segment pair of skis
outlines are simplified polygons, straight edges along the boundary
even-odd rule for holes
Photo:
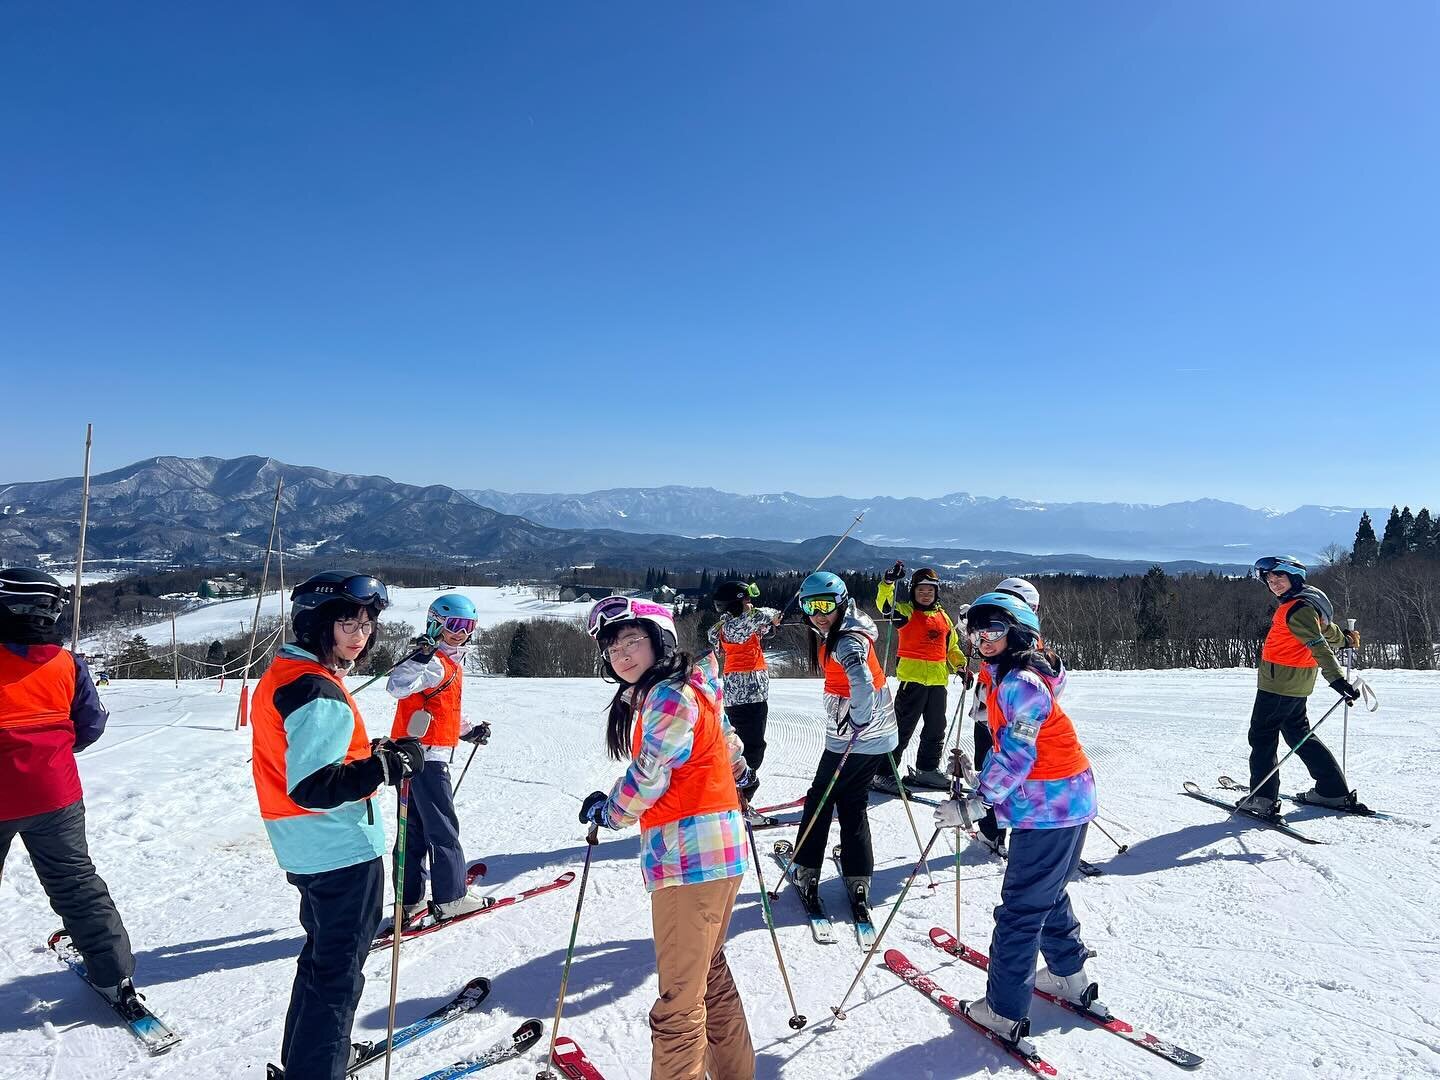
[[[402,942],[417,937],[423,936],[470,919],[512,906],[518,903],[565,887],[572,883],[576,876],[573,871],[566,871],[552,881],[497,900],[483,908],[448,918],[436,918],[428,913],[419,923],[403,926],[401,934]],[[393,942],[393,928],[375,937],[370,946],[371,952],[390,947]],[[467,875],[467,885],[484,873],[484,864],[474,864]]]
[[[885,955],[885,963],[890,970],[991,1041],[1034,1075],[1052,1077],[1059,1075],[1055,1067],[1043,1058],[1028,1040],[1011,1041],[970,1018],[960,1000],[947,993],[929,976],[922,972],[897,949],[889,949]],[[1085,1019],[1098,1027],[1183,1068],[1195,1068],[1204,1062],[1202,1057],[1158,1036],[1138,1030],[1128,1023],[1107,1012],[1102,1013],[1036,989],[1035,994]],[[948,931],[937,927],[930,931],[930,941],[948,954],[963,960],[982,970],[988,970],[989,960],[986,955],[959,942]]]
[[[1308,806],[1321,810],[1389,821],[1397,820],[1393,815],[1372,809],[1364,804],[1357,803],[1351,806],[1333,807],[1320,803],[1311,802],[1298,795],[1292,795],[1281,792],[1278,796],[1279,799],[1297,806]],[[1217,785],[1224,790],[1244,795],[1251,791],[1249,785],[1240,783],[1228,776],[1223,775],[1217,778]]]
[[[794,890],[806,913],[814,940],[819,944],[835,944],[837,940],[831,919],[817,893],[812,902],[798,887]],[[859,945],[868,949],[875,939],[876,933],[868,905],[856,903],[853,895],[849,900],[852,920]],[[777,841],[773,847],[772,855],[784,873],[793,878],[791,866],[794,855],[794,846],[788,841]],[[843,870],[840,863],[840,848],[837,844],[832,850],[832,858],[843,879]],[[770,898],[776,898],[773,891]]]

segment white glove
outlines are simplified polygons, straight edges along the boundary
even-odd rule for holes
[[[986,814],[988,807],[978,795],[970,795],[959,799],[953,798],[939,804],[933,814],[934,825],[940,828],[971,828]]]

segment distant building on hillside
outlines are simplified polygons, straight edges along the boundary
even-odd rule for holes
[[[571,583],[560,586],[559,599],[563,602],[592,602],[613,595],[623,594],[624,590],[615,587],[611,587]]]
[[[243,596],[245,592],[245,582],[237,575],[229,574],[219,578],[205,579],[199,584],[198,595],[203,599],[220,599]]]

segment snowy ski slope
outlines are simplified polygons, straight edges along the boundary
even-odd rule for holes
[[[1072,885],[1105,999],[1118,1014],[1206,1056],[1198,1076],[1332,1079],[1440,1077],[1440,827],[1430,827],[1440,763],[1439,675],[1375,672],[1381,712],[1351,721],[1350,771],[1365,800],[1407,819],[1384,823],[1296,810],[1291,819],[1328,846],[1306,847],[1177,795],[1183,780],[1243,774],[1253,671],[1075,673],[1066,699],[1099,774],[1104,823],[1131,848],[1123,857],[1093,830],[1086,853],[1107,875]],[[232,730],[238,686],[119,681],[103,691],[113,714],[106,739],[82,755],[92,853],[130,928],[148,1000],[186,1039],[167,1056],[149,1060],[97,999],[45,951],[44,938],[57,924],[17,843],[0,885],[0,1078],[258,1077],[277,1052],[299,937],[296,896],[275,864],[258,818],[247,762],[249,736]],[[829,1017],[862,957],[846,926],[828,949],[814,944],[792,895],[777,902],[782,945],[808,1026],[793,1033],[751,872],[735,915],[728,951],[751,1021],[762,1079],[1021,1077],[1010,1061],[875,962],[839,1023]],[[466,711],[495,725],[457,799],[469,856],[489,861],[488,884],[502,895],[580,868],[584,848],[578,800],[619,773],[604,757],[601,710],[610,690],[597,681],[471,679]],[[414,1077],[491,1043],[531,1015],[550,1022],[576,894],[576,886],[404,945],[399,1022],[414,1021],[479,973],[494,980],[485,1008],[398,1055],[396,1076]],[[595,853],[564,1024],[609,1079],[649,1077],[648,1010],[656,993],[648,908],[634,832],[605,835]],[[1178,1077],[1177,1069],[1053,1007],[1036,1002],[1033,1037],[1064,1078]],[[925,939],[929,926],[954,922],[954,859],[942,840],[932,866],[937,889],[916,885],[886,938],[955,995],[981,994],[984,975],[944,956]],[[818,756],[818,681],[783,681],[775,684],[762,804],[801,794]],[[874,890],[881,922],[917,855],[900,803],[885,801],[871,809],[878,862]],[[1001,868],[967,849],[961,857],[962,940],[986,948]],[[370,957],[356,1037],[384,1035],[389,954]],[[392,707],[378,686],[360,696],[373,735],[388,731]],[[539,1051],[482,1075],[515,1079],[536,1074]],[[822,889],[838,919],[844,899],[828,862]],[[1286,767],[1286,791],[1305,778],[1300,767]],[[1323,729],[1338,750],[1339,720]],[[763,848],[787,831],[760,832]]]

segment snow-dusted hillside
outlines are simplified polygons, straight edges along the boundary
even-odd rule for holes
[[[520,586],[490,587],[466,586],[458,589],[388,588],[391,604],[382,617],[384,621],[407,622],[419,631],[424,629],[426,611],[435,598],[448,592],[460,591],[476,604],[481,627],[492,626],[508,620],[535,618],[585,619],[591,606],[587,603],[568,603],[540,600],[533,589]],[[207,641],[248,630],[256,609],[255,595],[212,603],[179,616],[176,621],[178,640],[182,642]],[[139,633],[153,644],[170,644],[172,624],[167,620],[126,633]],[[262,615],[276,617],[280,609],[279,591],[267,593],[262,604]],[[84,641],[85,648],[97,647],[94,638]]]
[[[1435,777],[1440,768],[1439,675],[1377,671],[1381,712],[1351,721],[1350,771],[1364,799],[1406,818],[1386,823],[1297,810],[1292,820],[1328,846],[1306,847],[1177,795],[1182,780],[1243,774],[1254,672],[1076,673],[1067,700],[1099,776],[1104,824],[1131,849],[1122,857],[1096,832],[1085,853],[1107,873],[1072,885],[1105,999],[1116,1011],[1205,1055],[1199,1077],[1338,1080],[1440,1077],[1440,828],[1433,828]],[[263,1076],[264,1061],[276,1055],[300,935],[295,894],[274,862],[259,820],[250,778],[248,734],[232,730],[237,686],[119,681],[103,691],[113,715],[106,739],[82,755],[92,853],[130,928],[148,1001],[186,1036],[169,1056],[149,1060],[88,989],[54,961],[42,944],[56,924],[19,843],[12,849],[0,888],[0,1077],[93,1080]],[[793,1033],[751,873],[741,894],[728,948],[758,1048],[760,1077],[770,1080],[898,1080],[1023,1075],[987,1044],[877,964],[867,973],[843,1023],[829,1017],[862,957],[849,934],[829,948],[814,945],[792,895],[776,904],[783,949],[808,1027]],[[619,771],[604,755],[602,709],[610,689],[597,681],[472,680],[466,685],[466,710],[496,728],[457,797],[469,856],[488,860],[491,888],[500,895],[579,869],[586,849],[575,812],[587,791],[608,786]],[[400,973],[400,1021],[415,1020],[478,973],[494,980],[488,1005],[397,1057],[396,1076],[415,1077],[495,1040],[529,1015],[550,1022],[576,893],[576,886],[405,944]],[[605,835],[594,856],[564,1024],[610,1080],[649,1076],[648,1010],[656,993],[649,916],[634,832]],[[1032,1010],[1036,1041],[1065,1078],[1177,1078],[1176,1068],[1041,1002]],[[777,682],[760,802],[781,801],[804,791],[819,751],[818,682]],[[925,940],[928,927],[954,922],[956,866],[944,840],[932,865],[936,889],[914,888],[886,937],[957,996],[982,993],[983,975],[944,957]],[[917,855],[900,803],[874,805],[877,917],[884,919]],[[966,848],[959,863],[963,940],[986,945],[1002,868]],[[389,954],[371,957],[356,1036],[384,1034]],[[392,707],[378,685],[359,697],[374,735],[388,730]],[[536,1055],[481,1075],[520,1080],[538,1071]],[[836,912],[844,907],[831,866],[821,887]],[[1303,780],[1303,769],[1286,766],[1286,790]],[[757,834],[765,848],[785,830]]]

